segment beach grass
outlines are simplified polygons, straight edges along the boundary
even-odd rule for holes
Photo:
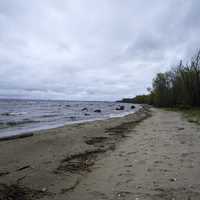
[[[163,109],[169,111],[182,112],[184,117],[186,117],[188,121],[192,123],[196,123],[200,125],[200,108],[182,108],[175,107],[171,108],[165,108]]]

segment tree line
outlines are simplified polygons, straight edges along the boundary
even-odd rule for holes
[[[158,73],[153,80],[152,87],[149,91],[149,95],[139,95],[132,99],[123,99],[124,102],[128,101],[134,103],[144,103],[153,105],[159,107],[179,107],[183,106],[184,107],[188,106],[195,107],[200,107],[200,49],[191,59],[189,63],[184,64],[181,60],[178,65],[172,68],[168,71],[164,73]]]

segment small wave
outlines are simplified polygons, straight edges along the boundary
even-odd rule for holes
[[[53,115],[49,114],[51,115],[43,115],[40,117],[45,118],[56,117],[60,115],[52,114]]]
[[[65,119],[69,119],[71,121],[76,121],[78,119],[74,116],[69,116],[71,117],[64,117]]]
[[[0,115],[3,116],[11,116],[24,115],[28,113],[25,112],[4,112],[6,113],[1,113]]]
[[[14,121],[4,122],[0,122],[0,128],[5,128],[21,125],[31,123],[38,123],[41,121],[37,121],[26,119],[25,119],[21,121]]]
[[[1,113],[1,116],[10,116],[10,113]]]

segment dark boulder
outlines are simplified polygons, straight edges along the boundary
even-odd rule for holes
[[[124,110],[125,108],[125,106],[120,106],[115,109],[117,110]]]
[[[80,111],[88,111],[88,108],[84,108]]]
[[[94,112],[99,113],[101,113],[101,110],[99,109],[95,110],[94,111]]]
[[[132,104],[131,109],[135,109],[135,106],[133,105]]]

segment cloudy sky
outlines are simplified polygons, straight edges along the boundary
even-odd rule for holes
[[[167,70],[181,59],[187,60],[200,46],[200,0],[153,0],[149,1],[145,0],[27,0],[0,0],[0,98],[29,98],[83,100],[115,100],[124,97],[131,97],[145,92],[147,87],[151,86],[152,79],[156,73]]]

